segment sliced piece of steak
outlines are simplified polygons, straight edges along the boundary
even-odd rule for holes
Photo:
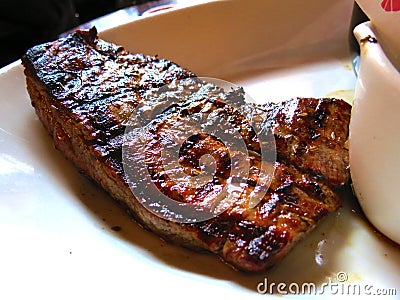
[[[53,138],[55,146],[82,171],[94,180],[127,209],[130,214],[147,228],[169,240],[194,249],[212,251],[236,268],[248,271],[262,271],[276,263],[325,215],[338,209],[342,202],[336,190],[349,182],[348,155],[346,144],[351,107],[342,100],[299,98],[276,104],[256,105],[243,103],[243,90],[226,91],[212,84],[196,79],[194,74],[170,61],[140,54],[132,54],[120,47],[98,39],[95,30],[76,32],[65,38],[31,48],[22,59],[25,70],[28,91],[38,116]],[[181,204],[190,203],[206,210],[217,203],[213,199],[223,196],[222,203],[229,203],[215,217],[199,222],[178,222],[170,217],[176,212],[166,209],[157,214],[145,207],[143,199],[131,189],[141,181],[141,176],[149,176],[150,182],[145,188],[147,198],[162,207],[161,194]],[[246,146],[246,151],[234,145],[231,149],[215,134],[206,130],[200,130],[187,120],[198,120],[197,124],[206,124],[211,128],[219,128],[221,120],[237,133]],[[176,179],[179,173],[194,178],[205,171],[199,160],[207,154],[214,164],[215,170],[205,184],[195,185]],[[256,131],[262,134],[272,132],[276,142],[276,161],[264,160],[261,149],[262,144]],[[172,145],[180,146],[177,163],[164,163],[169,158],[174,159],[173,154],[165,150]],[[257,203],[251,201],[259,186],[270,186]],[[133,182],[126,172],[137,165],[144,165],[145,169],[135,173]],[[248,164],[247,172],[242,172],[242,165],[233,163],[237,157],[244,157]],[[268,165],[271,176],[264,176],[262,165]],[[128,134],[124,134],[127,126],[135,128]],[[182,135],[184,131],[193,133],[189,137]],[[163,92],[153,93],[162,86]],[[126,146],[131,152],[123,154]]]

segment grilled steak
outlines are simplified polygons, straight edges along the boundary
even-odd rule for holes
[[[38,116],[53,138],[55,146],[81,170],[109,192],[112,197],[125,206],[130,214],[143,225],[166,239],[194,249],[211,251],[236,268],[248,271],[262,271],[276,263],[325,215],[338,209],[342,203],[337,190],[349,182],[348,153],[345,144],[347,140],[350,106],[341,100],[327,99],[298,98],[275,104],[256,105],[242,102],[244,98],[242,89],[226,91],[210,83],[197,79],[193,73],[167,60],[140,54],[132,54],[120,47],[98,39],[96,30],[78,31],[62,39],[34,47],[23,56],[28,91]],[[150,180],[144,187],[147,199],[160,206],[160,193],[179,203],[194,203],[206,209],[210,204],[207,199],[212,199],[225,189],[225,197],[233,201],[214,217],[199,221],[180,222],[170,217],[175,213],[167,208],[158,213],[149,210],[142,199],[131,188],[141,183],[141,176],[149,176]],[[221,120],[237,132],[246,146],[246,153],[239,147],[229,149],[218,136],[194,129],[188,118],[217,129]],[[215,170],[212,177],[204,185],[196,186],[175,180],[176,173],[194,177],[204,171],[199,160],[207,154],[213,158]],[[264,161],[260,146],[262,142],[254,130],[258,128],[261,134],[270,130],[275,138],[276,151],[276,161]],[[178,163],[167,166],[164,159],[173,155],[164,151],[170,145],[180,145]],[[251,198],[260,186],[270,186],[258,203],[252,205]],[[240,172],[241,166],[232,163],[235,157],[245,156],[249,166],[248,172]],[[144,163],[145,169],[133,170],[137,182],[127,175],[127,170]],[[263,176],[262,167],[264,162],[272,172],[272,176]],[[132,121],[132,112],[149,122]],[[164,92],[154,97],[154,90],[161,87]],[[126,127],[135,125],[130,134],[125,134]],[[189,132],[196,132],[188,137],[182,136],[183,131]],[[124,154],[124,146],[132,151]]]

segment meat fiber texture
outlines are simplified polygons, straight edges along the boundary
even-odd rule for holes
[[[36,112],[53,139],[55,146],[84,173],[98,183],[140,223],[163,238],[193,249],[213,252],[237,269],[253,272],[263,271],[275,264],[328,213],[336,211],[342,203],[340,190],[350,181],[347,144],[349,119],[351,107],[346,102],[336,99],[297,98],[273,104],[257,105],[245,102],[243,89],[225,90],[213,84],[199,79],[190,71],[168,60],[146,55],[129,53],[122,47],[100,40],[95,29],[77,32],[58,40],[33,47],[23,56],[28,92]],[[183,205],[194,205],[195,212],[210,211],[218,205],[218,212],[208,218],[196,219],[196,214],[183,220],[181,215],[161,202],[166,198]],[[221,121],[239,136],[245,147],[228,147],[220,137],[204,128],[221,128]],[[193,178],[206,172],[200,160],[208,155],[211,160],[210,166],[214,168],[210,178],[201,185],[175,179],[178,173]],[[170,145],[180,146],[178,158],[164,149]],[[273,159],[263,157],[262,146],[274,152]],[[247,163],[247,172],[241,172],[241,165],[232,161]],[[263,141],[263,134],[272,136],[273,140]],[[140,194],[135,189],[143,182]],[[172,161],[169,166],[164,163],[168,158]],[[253,201],[255,195],[260,196],[257,202]],[[134,128],[127,134],[128,127]],[[154,210],[150,207],[162,207]]]

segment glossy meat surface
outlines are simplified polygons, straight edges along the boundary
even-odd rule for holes
[[[127,208],[129,213],[146,227],[165,238],[189,247],[211,251],[236,268],[248,271],[262,271],[276,263],[325,215],[338,209],[342,202],[336,190],[349,182],[347,142],[350,106],[341,100],[303,98],[293,99],[277,104],[256,105],[245,103],[242,89],[226,91],[210,83],[197,79],[193,73],[169,61],[150,56],[129,53],[121,47],[99,40],[95,30],[77,32],[63,39],[31,48],[23,58],[28,90],[34,107],[44,125],[53,137],[56,147],[80,169],[94,180]],[[221,204],[223,208],[215,217],[203,221],[177,222],[170,218],[175,213],[166,209],[156,214],[144,206],[144,201],[131,188],[138,185],[146,175],[151,180],[143,186],[147,198],[160,206],[160,193],[177,202],[195,204],[206,210]],[[261,150],[263,143],[256,131],[261,135],[270,132],[276,141],[266,147],[276,147],[276,160],[265,160]],[[246,150],[236,144],[230,147],[218,135],[216,128],[221,128],[221,121],[244,143]],[[200,178],[207,166],[215,169],[203,184],[194,184],[186,178]],[[254,206],[252,201],[260,186],[269,188]],[[262,166],[267,166],[271,176],[265,176]],[[134,167],[134,180],[126,173]],[[171,149],[179,148],[176,161]],[[247,171],[243,173],[243,161],[247,162]],[[128,127],[134,128],[129,134],[123,134]],[[208,165],[200,160],[208,156]],[[135,169],[138,164],[146,168]],[[215,202],[222,195],[223,201]]]

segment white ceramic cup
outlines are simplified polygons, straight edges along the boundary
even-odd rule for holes
[[[383,50],[370,22],[359,24],[353,31],[360,46],[360,66],[359,75],[355,91],[355,97],[350,126],[349,148],[350,160],[350,167],[354,190],[361,206],[365,214],[372,224],[382,233],[395,242],[400,243],[400,73],[392,64]]]

